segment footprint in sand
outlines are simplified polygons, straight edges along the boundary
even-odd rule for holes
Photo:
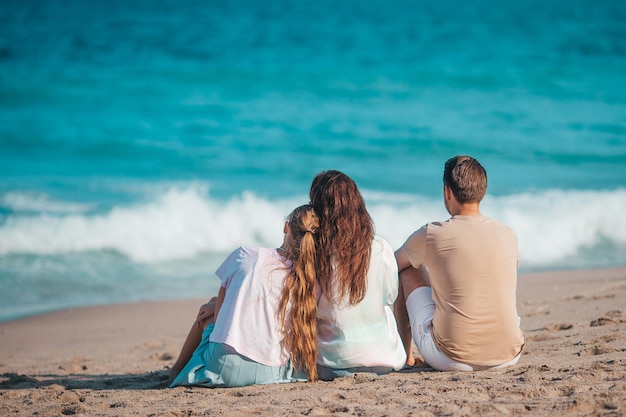
[[[86,371],[88,368],[86,364],[87,358],[83,357],[74,357],[68,362],[63,364],[58,367],[59,369],[64,371],[69,374],[77,373],[82,371]]]
[[[619,322],[614,319],[605,317],[601,317],[599,318],[591,321],[590,324],[591,327],[596,327],[614,324]]]
[[[603,294],[605,295],[600,295],[594,296],[590,299],[594,300],[597,300],[613,298],[617,295],[613,294]]]
[[[568,330],[572,328],[573,328],[573,324],[567,323],[558,323],[556,324],[551,324],[544,327],[540,330],[555,331],[559,331]]]
[[[557,338],[558,337],[554,335],[549,333],[543,333],[535,335],[525,337],[529,341],[539,342],[553,340]]]
[[[150,356],[151,359],[156,362],[161,361],[168,361],[173,359],[172,355],[166,352],[164,353],[155,353]]]
[[[550,310],[549,309],[539,308],[534,311],[529,312],[525,315],[528,317],[541,316],[549,315],[550,314]]]
[[[150,356],[151,360],[157,362],[164,361],[168,361],[173,359],[173,357],[170,353],[166,352],[155,352]],[[163,343],[157,342],[147,342],[142,346],[146,350],[154,350],[163,349],[164,346]]]
[[[611,345],[613,343],[618,341],[624,337],[623,335],[619,334],[612,334],[603,336],[590,341],[587,345],[592,345],[592,346],[579,352],[577,356],[592,356],[599,355],[616,352],[622,350],[624,350]]]
[[[613,310],[605,313],[605,315],[590,322],[590,327],[595,327],[621,323],[625,321],[623,318],[623,312],[620,310]]]
[[[576,355],[581,356],[593,356],[605,354],[610,353],[612,353],[616,351],[616,349],[610,346],[606,345],[596,345],[592,347],[581,351]]]
[[[609,343],[614,342],[624,337],[620,334],[616,334],[614,335],[606,335],[592,341],[591,343],[599,344],[600,343]]]
[[[144,349],[149,350],[154,350],[159,349],[163,347],[163,343],[159,342],[145,342],[143,346]]]
[[[551,340],[557,338],[554,334],[555,332],[560,331],[568,330],[574,328],[573,324],[567,323],[558,323],[554,324],[550,324],[543,327],[531,330],[530,332],[543,332],[541,333],[526,337],[528,340],[537,341],[544,341]]]

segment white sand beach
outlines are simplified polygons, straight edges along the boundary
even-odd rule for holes
[[[164,387],[164,369],[173,363],[202,299],[129,304],[67,310],[8,322],[0,323],[0,416],[45,416],[68,415],[103,416],[200,416],[208,415],[275,416],[489,416],[516,415],[541,416],[626,416],[626,268],[525,274],[520,275],[518,287],[518,307],[527,344],[520,364],[506,370],[471,373],[444,373],[435,371],[423,364],[407,370],[380,377],[364,374],[328,382],[287,384],[224,389],[190,388],[181,387],[170,389]]]

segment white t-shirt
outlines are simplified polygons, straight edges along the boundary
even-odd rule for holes
[[[393,305],[398,293],[398,271],[394,253],[388,242],[377,236],[372,242],[372,250],[367,279],[367,288],[365,298],[355,306],[333,304],[323,295],[318,295],[318,356],[317,363],[327,367],[339,369],[358,367],[389,367],[399,370],[406,364],[406,354],[398,332],[393,310]]]
[[[222,281],[222,287],[226,288],[224,301],[219,311],[214,330],[211,334],[210,341],[229,345],[239,353],[259,363],[271,366],[280,366],[288,360],[290,353],[281,343],[283,338],[282,327],[277,318],[278,306],[285,279],[291,267],[291,262],[282,256],[274,249],[242,246],[231,253],[217,270],[216,274]]]

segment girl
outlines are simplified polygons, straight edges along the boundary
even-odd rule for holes
[[[318,226],[318,220],[311,204],[295,208],[285,222],[283,244],[277,249],[242,246],[229,255],[216,272],[222,283],[218,296],[202,306],[185,342],[180,355],[170,372],[173,380],[169,387],[183,385],[198,385],[210,387],[228,387],[302,381],[301,370],[309,381],[317,380],[316,353],[315,250],[315,236]]]

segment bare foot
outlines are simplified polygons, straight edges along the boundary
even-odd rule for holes
[[[411,367],[415,366],[416,362],[416,360],[414,356],[412,355],[410,355],[407,359],[405,367]]]

